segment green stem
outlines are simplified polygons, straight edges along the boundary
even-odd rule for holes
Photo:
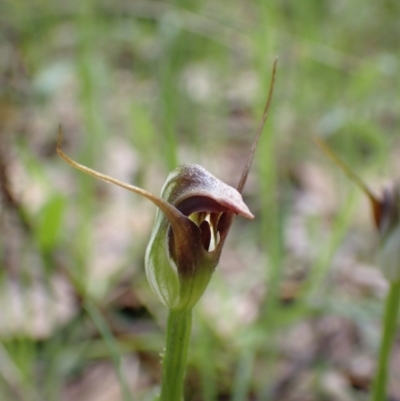
[[[396,332],[397,324],[397,318],[399,309],[400,297],[400,281],[390,283],[390,288],[386,300],[384,319],[384,329],[380,345],[379,360],[376,376],[375,378],[372,396],[372,401],[383,401],[388,398],[386,396],[386,391],[388,376],[388,369],[390,353]]]
[[[191,330],[192,314],[191,310],[186,310],[180,311],[170,310],[167,323],[166,344],[165,354],[163,360],[163,374],[160,401],[179,401],[183,400],[183,382],[185,374],[188,350]]]

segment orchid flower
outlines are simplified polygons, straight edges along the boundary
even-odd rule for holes
[[[204,292],[219,261],[223,247],[234,217],[238,215],[251,219],[254,217],[244,202],[241,194],[247,179],[258,142],[266,120],[272,97],[276,70],[275,59],[269,93],[261,121],[256,132],[255,138],[238,184],[237,189],[227,185],[202,167],[195,164],[183,164],[169,174],[159,197],[139,187],[125,183],[95,171],[72,160],[61,149],[62,131],[60,126],[57,148],[58,154],[68,163],[77,169],[104,181],[114,184],[143,196],[155,204],[158,208],[149,243],[146,250],[145,265],[146,274],[151,287],[160,300],[169,310],[166,338],[166,349],[163,359],[163,377],[160,401],[181,401],[184,375],[191,328],[191,311]]]
[[[356,183],[367,196],[371,203],[373,217],[378,233],[380,241],[380,248],[378,254],[378,262],[383,274],[389,283],[389,289],[386,298],[383,322],[383,331],[380,346],[377,369],[372,391],[372,401],[381,401],[388,398],[386,394],[389,368],[389,362],[391,349],[394,341],[397,325],[398,315],[400,303],[400,182],[395,183],[393,187],[384,191],[382,196],[378,197],[372,193],[365,183],[320,139],[316,137],[315,141],[318,145],[348,176],[352,181]]]
[[[61,126],[59,130],[57,152],[68,164],[99,179],[122,187],[145,197],[155,204],[158,208],[149,243],[146,250],[145,266],[147,277],[154,292],[169,309],[191,309],[203,293],[219,261],[223,246],[234,216],[239,215],[250,219],[254,217],[244,202],[241,194],[249,173],[256,147],[267,117],[272,95],[276,65],[275,61],[269,96],[247,161],[236,189],[224,183],[201,166],[194,164],[183,164],[169,174],[159,197],[145,190],[100,173],[74,161],[61,150],[62,136]]]

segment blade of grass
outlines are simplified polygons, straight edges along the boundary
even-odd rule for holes
[[[253,347],[249,347],[246,349],[244,349],[240,357],[236,372],[233,390],[233,394],[232,401],[246,401],[250,390],[250,386],[253,367],[256,351]]]
[[[204,401],[216,401],[218,397],[217,384],[217,373],[215,359],[210,357],[213,353],[215,349],[216,340],[214,339],[213,334],[205,317],[199,313],[199,311],[195,309],[195,320],[198,324],[199,335],[196,336],[196,344],[193,344],[193,348],[197,354],[196,358],[198,361],[198,368],[200,372],[200,376],[202,392],[201,394]]]
[[[23,373],[13,359],[7,350],[0,341],[0,372],[6,384],[9,386],[10,390],[16,398],[16,400],[27,400],[29,395],[29,400],[38,401],[42,399],[42,398],[36,389],[33,383],[31,383],[25,378]],[[27,362],[25,359],[23,362]]]
[[[393,344],[395,338],[398,319],[398,313],[400,305],[400,281],[389,284],[390,286],[389,291],[387,295],[385,309],[382,338],[380,347],[376,378],[374,383],[371,401],[382,401],[387,399],[387,385],[389,373],[389,368],[390,354]]]
[[[95,324],[106,344],[110,353],[111,358],[114,365],[115,371],[122,390],[123,398],[124,401],[133,401],[133,398],[130,392],[128,382],[126,378],[122,368],[121,357],[121,353],[118,344],[113,335],[107,323],[103,317],[95,303],[91,299],[86,299],[84,303],[84,307]]]
[[[325,291],[330,289],[322,284],[327,274],[328,269],[336,251],[347,233],[352,220],[357,203],[356,191],[352,191],[339,211],[338,214],[333,223],[328,241],[324,247],[320,252],[311,271],[309,278],[305,281],[302,292],[308,299],[312,299],[322,294],[326,295]]]

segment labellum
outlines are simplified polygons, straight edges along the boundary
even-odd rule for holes
[[[147,277],[154,292],[170,310],[190,310],[196,303],[204,291],[217,265],[234,216],[239,214],[252,220],[253,216],[243,201],[241,194],[249,172],[260,135],[266,120],[272,96],[276,67],[275,60],[268,99],[248,158],[238,185],[236,189],[224,183],[199,165],[193,164],[185,164],[178,167],[168,176],[161,192],[161,198],[142,189],[97,172],[70,159],[61,149],[62,134],[60,126],[57,153],[70,165],[92,176],[119,186],[141,195],[153,202],[158,208],[149,243],[146,252],[145,265]]]
[[[375,225],[379,233],[381,246],[378,258],[378,262],[385,276],[390,282],[400,281],[400,218],[399,220],[400,210],[400,182],[396,182],[392,188],[384,190],[382,197],[378,197],[372,193],[364,182],[330,149],[324,141],[317,137],[313,138],[317,144],[346,174],[367,196],[370,201]]]

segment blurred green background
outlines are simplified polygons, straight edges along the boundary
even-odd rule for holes
[[[101,1],[0,0],[0,400],[93,401],[152,400],[158,389],[166,310],[151,292],[145,278],[143,258],[156,208],[141,197],[82,175],[55,155],[58,124],[64,127],[64,152],[90,167],[158,194],[169,171],[182,162],[198,163],[232,186],[237,183],[266,99],[273,60],[279,56],[275,93],[269,117],[243,197],[257,218],[251,222],[237,217],[213,280],[196,309],[186,385],[186,400],[334,401],[367,400],[379,340],[382,301],[387,285],[375,263],[377,241],[367,199],[313,144],[312,135],[319,135],[378,193],[399,175],[400,2],[394,0],[212,1]],[[390,391],[393,400],[400,400],[400,343],[393,350]]]

